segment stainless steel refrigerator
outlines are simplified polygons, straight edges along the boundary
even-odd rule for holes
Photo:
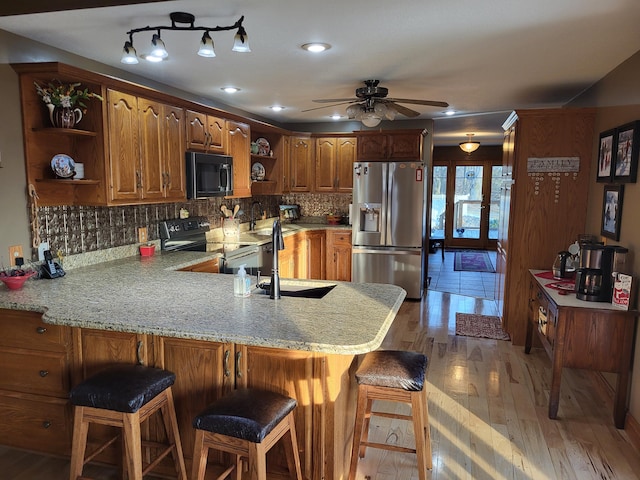
[[[400,286],[407,291],[407,298],[419,299],[423,293],[426,268],[426,221],[425,217],[427,194],[424,164],[418,161],[414,162],[354,162],[352,221],[352,282],[390,283]]]

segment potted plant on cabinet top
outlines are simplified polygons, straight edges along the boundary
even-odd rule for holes
[[[89,92],[88,88],[80,89],[81,83],[64,84],[56,79],[43,87],[36,82],[34,82],[37,92],[46,105],[49,111],[49,117],[53,126],[59,128],[72,128],[82,119],[87,107],[84,101],[93,98],[102,101],[102,97],[97,93]]]

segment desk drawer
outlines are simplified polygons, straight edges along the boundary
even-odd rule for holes
[[[0,389],[21,392],[56,396],[66,398],[69,390],[69,378],[66,353],[56,352],[32,352],[27,350],[0,348]]]
[[[2,309],[0,312],[0,345],[5,346],[38,350],[64,351],[70,342],[70,331],[69,327],[46,324],[41,320],[41,313],[13,310]]]

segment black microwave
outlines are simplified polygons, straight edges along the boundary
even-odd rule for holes
[[[187,199],[220,196],[229,196],[233,195],[233,160],[232,156],[187,151],[186,159]]]

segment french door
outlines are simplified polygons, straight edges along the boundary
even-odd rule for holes
[[[500,211],[499,210],[500,187],[502,180],[502,167],[501,160],[479,162],[471,160],[461,160],[456,162],[434,161],[432,175],[431,238],[444,238],[446,246],[480,249],[496,249]]]

